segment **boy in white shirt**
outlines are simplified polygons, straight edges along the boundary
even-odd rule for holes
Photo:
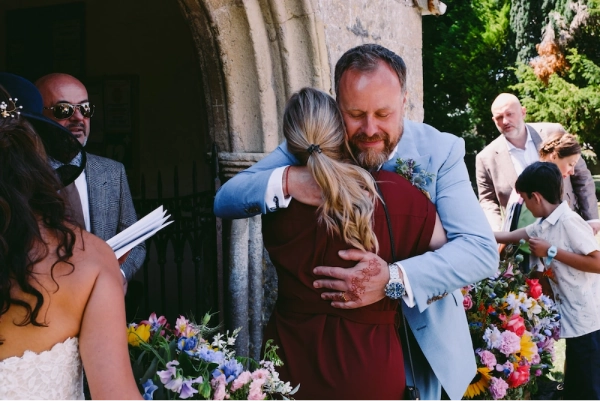
[[[512,243],[524,239],[529,241],[532,254],[542,259],[546,270],[551,269],[553,278],[550,282],[561,317],[561,338],[566,338],[566,355],[565,390],[564,399],[600,399],[600,274],[600,248],[591,228],[579,215],[571,210],[566,202],[561,202],[563,180],[559,169],[554,163],[536,162],[525,168],[515,183],[515,188],[523,198],[526,205],[533,215],[542,219],[526,227],[510,232],[495,232],[496,240],[500,243]]]

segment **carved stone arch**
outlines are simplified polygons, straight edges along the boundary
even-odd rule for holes
[[[271,0],[219,1],[215,0],[178,0],[189,23],[198,52],[205,89],[206,102],[209,107],[209,133],[222,151],[221,158],[226,176],[230,176],[258,159],[275,148],[281,140],[280,125],[281,115],[285,102],[292,92],[304,86],[314,86],[329,91],[331,85],[323,27],[315,16],[311,0],[295,0],[291,1]]]

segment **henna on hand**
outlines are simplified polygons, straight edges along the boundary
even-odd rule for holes
[[[346,298],[351,301],[355,301],[356,302],[360,300],[362,295],[365,293],[365,283],[370,281],[371,277],[378,275],[381,271],[381,266],[377,258],[373,258],[368,262],[368,266],[358,272],[362,276],[352,278],[350,288],[347,292]]]

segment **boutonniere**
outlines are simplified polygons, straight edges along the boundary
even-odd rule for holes
[[[416,187],[430,199],[431,199],[429,192],[425,188],[436,175],[428,172],[422,169],[413,159],[406,159],[398,158],[396,161],[396,172],[409,181],[412,185]]]

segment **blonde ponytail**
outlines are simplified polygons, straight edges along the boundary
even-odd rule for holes
[[[372,176],[362,168],[349,163],[349,151],[345,138],[345,132],[342,117],[333,98],[327,94],[314,88],[304,88],[292,95],[288,102],[284,113],[283,128],[289,151],[297,157],[301,164],[306,165],[323,192],[324,202],[319,209],[319,222],[324,223],[328,231],[341,235],[344,241],[357,248],[367,251],[378,251],[378,242],[373,230],[373,216],[375,201],[378,196]]]

